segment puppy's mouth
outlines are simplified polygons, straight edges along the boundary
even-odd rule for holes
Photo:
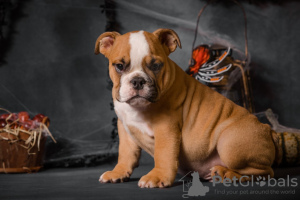
[[[126,103],[132,106],[144,107],[151,104],[157,102],[159,99],[158,93],[159,95],[157,88],[153,85],[149,86],[144,90],[132,90],[132,89],[126,92],[123,92],[124,95],[120,95],[120,90],[117,95],[116,100],[120,102],[121,103]]]
[[[136,95],[132,97],[127,100],[123,101],[129,104],[133,101],[144,100],[146,100],[150,102],[150,103],[154,103],[156,101],[154,99],[150,97],[146,97],[138,95]]]

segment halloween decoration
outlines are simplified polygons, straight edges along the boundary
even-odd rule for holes
[[[233,0],[242,10],[244,15],[245,23],[245,60],[240,60],[234,59],[232,55],[233,51],[231,47],[227,47],[222,45],[216,44],[209,45],[205,44],[195,47],[195,43],[198,33],[198,26],[200,18],[204,10],[209,4],[210,2],[205,5],[199,12],[196,26],[194,39],[192,47],[192,52],[189,66],[186,72],[191,76],[192,76],[199,81],[202,82],[232,100],[236,103],[248,109],[252,114],[254,110],[252,97],[249,71],[248,67],[249,63],[248,49],[247,38],[247,21],[245,12],[243,7],[238,2]]]
[[[219,48],[211,46],[205,45],[200,45],[193,50],[193,54],[190,67],[187,73],[193,76],[199,81],[201,81],[209,83],[214,83],[219,82],[225,77],[223,76],[216,76],[227,72],[230,68],[231,70],[232,65],[231,63],[220,68],[216,69],[216,67],[220,66],[223,61],[226,60],[230,59],[231,62],[232,60],[231,55],[231,51],[230,47],[227,48],[223,47],[219,47]]]
[[[11,113],[3,109],[0,109],[8,112],[1,115],[0,118],[0,173],[15,173],[34,172],[39,170],[42,168],[43,160],[44,149],[47,136],[50,136],[55,143],[56,141],[52,136],[48,128],[50,121],[48,117],[41,114],[36,115],[31,120],[28,112]]]

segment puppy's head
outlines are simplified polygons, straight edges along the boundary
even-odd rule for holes
[[[178,45],[181,49],[181,44],[178,36],[173,30],[167,29],[158,29],[152,33],[141,31],[131,32],[121,35],[116,32],[106,32],[100,35],[97,40],[95,46],[95,54],[102,54],[109,59],[109,73],[113,83],[113,97],[116,101],[127,103],[132,106],[139,107],[144,107],[159,100],[161,94],[166,87],[170,78],[170,67],[168,55],[175,50]]]

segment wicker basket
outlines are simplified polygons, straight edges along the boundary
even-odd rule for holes
[[[8,140],[0,139],[0,173],[17,173],[36,172],[42,168],[44,151],[45,147],[46,137],[44,136],[41,137],[39,147],[36,143],[28,152],[28,150],[25,143],[29,136],[24,134],[24,139],[15,140],[16,138]],[[8,133],[2,132],[0,135],[4,137],[8,137]]]
[[[39,127],[35,129],[27,130],[22,129],[22,127],[14,127],[14,128],[10,125],[0,129],[0,173],[24,173],[37,172],[42,168],[43,164],[43,159],[45,150],[45,146],[46,140],[48,135],[50,135],[54,141],[55,141],[48,129],[49,121],[47,117],[45,117]]]

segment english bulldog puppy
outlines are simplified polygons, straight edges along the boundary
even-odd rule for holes
[[[138,185],[142,188],[165,187],[171,186],[174,181],[177,172],[185,173],[196,170],[203,179],[210,180],[217,175],[223,178],[238,179],[245,175],[253,176],[273,177],[272,163],[281,159],[277,142],[278,138],[268,125],[260,123],[256,117],[248,112],[245,108],[239,106],[215,91],[197,81],[188,75],[175,63],[168,57],[177,47],[181,47],[180,39],[174,31],[169,29],[158,29],[152,33],[144,31],[134,31],[122,35],[116,32],[105,32],[98,37],[95,46],[95,54],[103,54],[109,61],[109,74],[113,83],[112,94],[115,111],[118,117],[119,151],[118,162],[114,169],[102,174],[99,181],[103,183],[112,182],[122,182],[128,180],[138,163],[142,148],[154,157],[155,167],[138,181]],[[243,177],[243,181],[249,179]]]

